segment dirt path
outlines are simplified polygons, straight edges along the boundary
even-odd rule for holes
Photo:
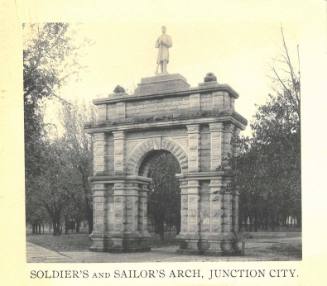
[[[37,245],[30,242],[27,242],[27,262],[31,262],[36,263],[40,262],[45,263],[57,263],[68,262],[72,262],[71,258],[63,254]]]

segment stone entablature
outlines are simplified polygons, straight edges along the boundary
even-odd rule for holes
[[[178,80],[180,82],[184,81],[175,75],[166,75],[162,76],[157,76],[149,79],[150,84],[145,90],[140,87],[136,88],[136,93],[132,95],[113,95],[109,98],[93,100],[98,109],[96,120],[97,123],[112,122],[118,122],[130,119],[137,120],[138,118],[155,117],[159,118],[160,116],[175,117],[192,114],[200,116],[206,113],[216,114],[230,112],[234,112],[234,99],[239,96],[232,88],[227,85],[212,83],[194,88],[189,88],[186,80],[180,88],[175,91],[172,90],[171,84]],[[156,79],[165,76],[165,82],[158,81],[152,82],[151,79]],[[168,85],[168,89],[163,87]]]
[[[234,111],[225,111],[217,113],[202,112],[204,113],[196,112],[191,112],[180,115],[174,115],[143,117],[119,120],[112,122],[108,120],[96,123],[97,122],[90,122],[85,124],[85,129],[90,133],[97,133],[105,131],[126,130],[140,130],[149,127],[150,125],[156,128],[160,128],[167,125],[172,126],[184,126],[192,123],[207,124],[211,122],[224,122],[229,121],[238,126],[242,131],[247,124],[247,121],[238,113]]]

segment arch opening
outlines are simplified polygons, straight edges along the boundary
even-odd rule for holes
[[[148,229],[153,238],[159,240],[163,240],[173,242],[176,236],[180,231],[181,217],[181,199],[179,182],[175,174],[181,173],[181,168],[179,163],[175,156],[170,152],[166,150],[152,150],[147,153],[141,163],[139,168],[138,175],[152,179],[149,188],[150,189],[147,208],[148,214]]]

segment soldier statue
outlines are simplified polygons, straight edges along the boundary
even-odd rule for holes
[[[158,48],[157,66],[156,70],[156,74],[158,74],[159,72],[159,65],[160,67],[160,73],[162,74],[167,74],[167,65],[169,61],[169,48],[172,47],[172,40],[170,36],[166,34],[166,27],[162,25],[161,31],[162,29],[162,33],[157,39],[155,47]]]

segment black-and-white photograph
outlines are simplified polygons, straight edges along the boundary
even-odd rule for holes
[[[44,22],[22,24],[23,46],[24,127],[25,165],[25,193],[27,262],[58,263],[85,262],[89,263],[134,262],[243,261],[302,260],[301,161],[301,40],[296,17],[280,23],[279,17],[264,18],[268,12],[264,7],[258,8],[261,14],[246,15],[242,18],[215,18],[215,12],[195,21],[137,22],[128,24],[120,22],[97,23]]]
[[[147,279],[157,270],[156,278],[171,278],[167,265],[177,271],[192,262],[200,269],[189,267],[176,278],[208,277],[214,279],[232,277],[240,264],[245,278],[282,277],[303,279],[300,275],[325,263],[327,233],[325,229],[327,195],[324,191],[325,147],[323,126],[326,101],[318,99],[318,95],[325,92],[327,57],[327,0],[303,0],[167,1],[151,0],[129,1],[63,1],[16,0],[0,4],[0,15],[3,7],[13,7],[13,18],[3,21],[0,31],[9,30],[0,42],[2,72],[0,76],[0,116],[1,138],[0,144],[1,182],[5,182],[0,195],[3,256],[4,264],[13,269],[18,252],[22,255],[27,279],[46,279],[50,270],[60,271],[69,267],[74,271],[86,271],[91,277],[94,267],[107,267],[112,279],[116,269],[118,278],[139,278],[124,276],[115,264],[126,263],[123,269],[143,269]],[[264,271],[264,261],[276,266],[274,272]],[[19,54],[14,65],[6,64],[13,52]],[[317,285],[299,281],[293,279],[301,285]],[[64,263],[61,269],[55,268],[57,263]]]
[[[0,5],[0,15],[4,16],[0,29],[0,175],[0,216],[1,236],[0,284],[7,285],[143,285],[272,285],[325,285],[327,252],[325,171],[327,157],[325,123],[327,68],[327,0],[202,0],[128,0],[122,1],[100,0],[5,0]]]

